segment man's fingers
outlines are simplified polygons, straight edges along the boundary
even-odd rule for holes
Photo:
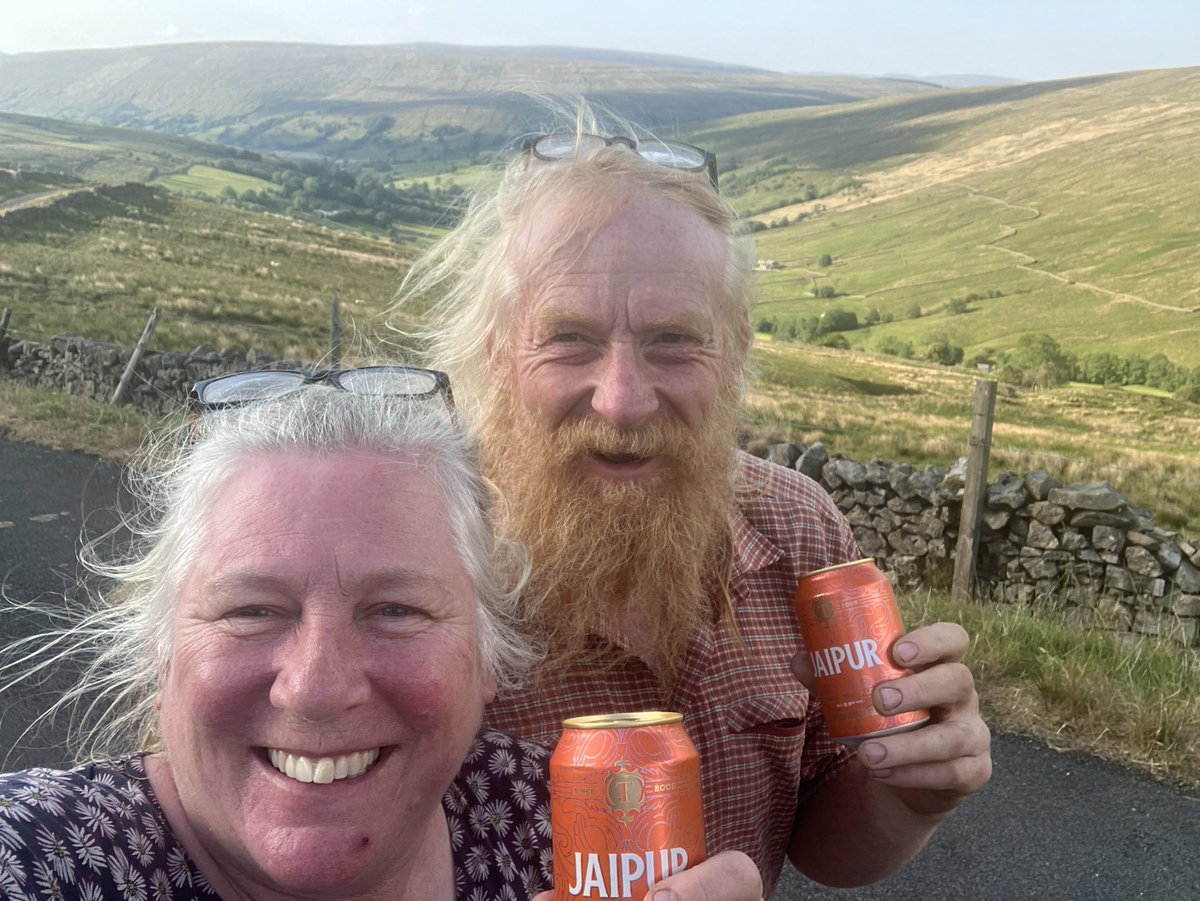
[[[724,851],[689,869],[671,876],[655,885],[646,896],[646,901],[762,901],[762,882],[758,869],[747,855],[739,851]]]
[[[917,673],[880,683],[874,688],[873,701],[877,711],[889,716],[912,710],[936,710],[940,708],[965,712],[975,712],[978,708],[978,700],[973,676],[969,668],[960,663],[945,663]]]
[[[892,660],[898,665],[905,668],[919,668],[940,662],[957,661],[962,659],[969,647],[970,639],[965,629],[957,623],[940,622],[914,629],[895,641],[891,649]]]

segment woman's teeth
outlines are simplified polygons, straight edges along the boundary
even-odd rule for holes
[[[380,749],[376,748],[333,757],[312,758],[289,753],[276,749],[268,749],[268,755],[271,763],[277,770],[302,783],[328,784],[336,780],[350,779],[361,775],[375,763],[379,756]]]

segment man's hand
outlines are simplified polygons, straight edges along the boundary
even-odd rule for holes
[[[970,643],[966,631],[957,624],[939,623],[913,630],[894,642],[891,656],[914,674],[880,683],[873,691],[874,706],[884,715],[929,708],[932,720],[916,730],[863,741],[852,761],[808,799],[799,811],[788,854],[801,873],[821,883],[845,887],[872,883],[892,874],[918,853],[940,822],[989,780],[991,774],[990,733],[979,714],[973,675],[961,661]],[[806,653],[793,657],[793,669],[804,684],[812,686]]]
[[[858,748],[858,760],[876,782],[894,788],[912,812],[923,816],[948,813],[987,782],[991,775],[990,732],[980,716],[973,675],[961,661],[969,646],[969,637],[962,627],[953,623],[938,623],[908,632],[894,643],[891,656],[900,665],[913,670],[914,674],[878,684],[873,691],[874,708],[885,716],[918,709],[930,709],[931,722],[916,730],[864,741]],[[800,680],[811,686],[811,675],[806,668],[806,655],[799,654],[792,664]]]
[[[658,882],[646,895],[644,901],[762,901],[762,882],[757,868],[748,856],[738,851],[724,851],[701,863]],[[554,901],[554,893],[550,891],[536,895],[533,901]]]

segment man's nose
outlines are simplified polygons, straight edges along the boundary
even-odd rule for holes
[[[592,411],[617,428],[630,428],[645,424],[659,409],[659,399],[650,375],[636,348],[627,342],[614,342],[604,357],[591,400]]]
[[[348,710],[366,703],[370,695],[370,683],[364,667],[364,649],[360,647],[352,624],[324,621],[318,618],[306,618],[299,624],[291,640],[280,649],[280,659],[270,694],[272,705],[314,723],[329,721]]]

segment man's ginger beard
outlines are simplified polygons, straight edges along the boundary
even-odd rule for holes
[[[533,572],[523,595],[526,611],[548,647],[548,672],[576,660],[619,662],[590,636],[598,634],[652,659],[663,684],[670,685],[697,628],[725,610],[731,551],[730,525],[736,469],[734,426],[738,407],[732,396],[716,403],[701,428],[693,430],[674,419],[632,431],[619,430],[598,417],[569,422],[549,431],[507,390],[498,390],[481,429],[484,470],[500,492],[499,521],[501,531],[522,541],[532,554]],[[580,459],[589,452],[659,457],[663,472],[645,481],[610,481],[581,475]]]

